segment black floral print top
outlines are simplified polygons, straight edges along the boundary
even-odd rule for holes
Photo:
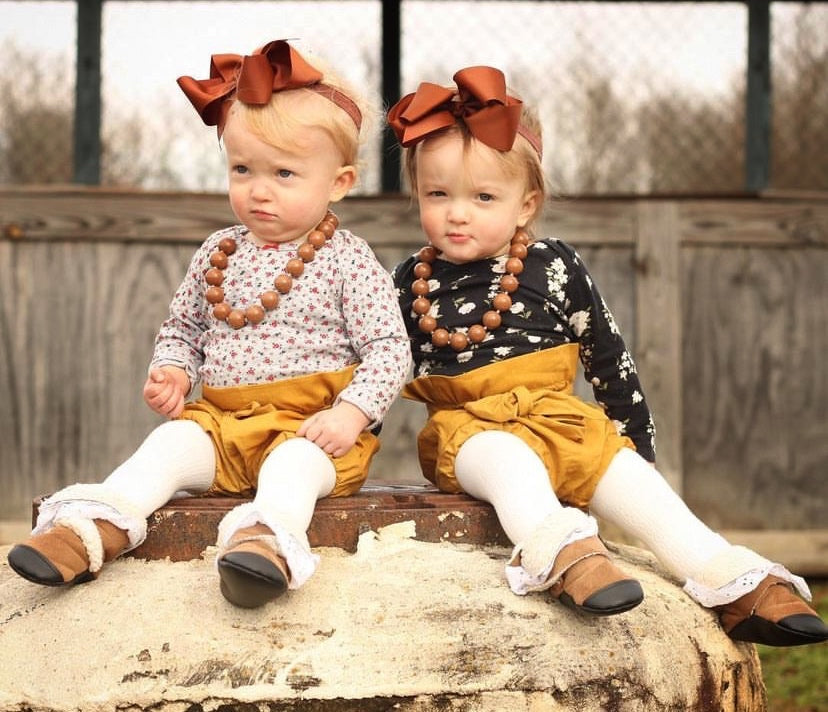
[[[519,278],[520,286],[511,296],[513,301],[511,309],[501,314],[502,324],[478,344],[470,344],[465,351],[456,352],[450,347],[436,348],[417,325],[418,316],[412,311],[413,295],[409,286],[414,280],[413,269],[418,260],[415,254],[395,267],[393,277],[410,340],[416,376],[437,375],[458,375],[491,363],[568,343],[578,343],[586,380],[592,384],[595,399],[614,423],[619,433],[630,437],[642,457],[651,462],[655,460],[655,430],[651,414],[645,400],[634,363],[612,315],[577,252],[569,244],[550,238],[532,243]],[[505,270],[506,256],[457,265],[438,259],[432,264],[433,272],[429,280],[430,313],[444,329],[465,331],[472,324],[481,323],[483,313],[491,308],[491,300],[499,290],[498,283]]]

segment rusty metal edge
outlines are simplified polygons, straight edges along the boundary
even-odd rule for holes
[[[354,552],[361,533],[404,521],[414,521],[416,540],[431,542],[449,541],[476,544],[510,545],[491,505],[462,494],[443,493],[430,486],[392,485],[369,485],[352,497],[320,499],[317,504],[308,532],[311,547],[334,547]],[[214,545],[219,522],[227,511],[249,499],[237,497],[191,497],[172,500],[148,517],[148,532],[146,540],[128,555],[141,559],[181,561],[200,558],[208,547]],[[43,497],[33,501],[33,522]]]

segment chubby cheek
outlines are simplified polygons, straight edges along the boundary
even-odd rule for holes
[[[443,232],[442,228],[443,222],[440,216],[436,214],[434,210],[421,210],[420,215],[420,223],[427,238],[431,241],[438,239],[442,236]]]
[[[243,196],[238,189],[234,190],[232,186],[228,193],[228,197],[231,208],[236,217],[240,219],[244,213],[245,201]]]

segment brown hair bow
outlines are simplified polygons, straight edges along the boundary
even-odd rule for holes
[[[388,111],[388,121],[402,146],[406,147],[416,144],[431,135],[460,122],[464,123],[473,137],[494,149],[501,151],[511,151],[517,133],[523,134],[540,156],[542,145],[538,136],[520,123],[522,101],[506,93],[505,77],[499,69],[485,66],[475,66],[459,70],[453,77],[457,90],[426,82],[421,83],[416,92],[404,96]]]
[[[349,114],[358,129],[361,125],[361,114],[355,102],[342,92],[332,86],[322,83],[322,74],[305,61],[303,57],[284,40],[275,40],[243,57],[236,54],[215,54],[211,56],[210,79],[200,80],[187,76],[178,77],[177,82],[207,126],[217,125],[219,138],[222,134],[228,111],[234,99],[251,105],[266,105],[274,92],[306,87],[321,94],[332,101]]]

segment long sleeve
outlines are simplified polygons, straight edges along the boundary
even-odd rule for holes
[[[580,356],[586,380],[592,385],[595,398],[615,425],[617,430],[631,438],[642,457],[651,462],[655,459],[655,429],[650,411],[646,403],[633,358],[626,345],[613,316],[577,252],[565,243],[560,243],[563,268],[562,275],[565,311],[570,326],[580,347]]]

